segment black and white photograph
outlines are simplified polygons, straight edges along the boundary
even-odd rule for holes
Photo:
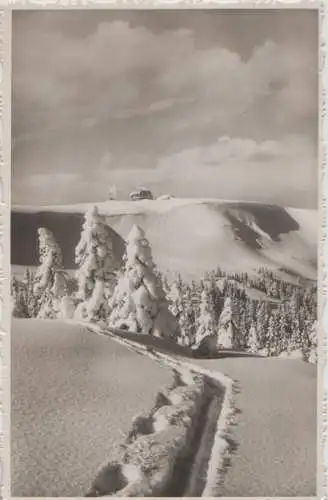
[[[11,24],[11,280],[11,344],[10,481],[12,497],[313,497],[317,496],[319,326],[318,322],[319,140],[319,16],[317,8],[261,8],[260,4],[254,8],[135,9],[131,8],[13,10]]]

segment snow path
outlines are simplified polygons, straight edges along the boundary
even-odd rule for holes
[[[57,321],[19,320],[12,321],[12,383],[11,436],[12,464],[12,496],[19,497],[83,496],[88,489],[99,467],[113,456],[114,443],[122,440],[121,432],[126,432],[130,429],[132,417],[137,413],[152,406],[159,388],[173,381],[170,369],[132,351],[109,338],[91,333],[84,326],[62,323]]]
[[[213,373],[222,374],[234,381],[234,391],[233,405],[237,412],[236,425],[228,425],[229,431],[227,437],[229,441],[227,471],[223,476],[223,486],[219,486],[215,496],[234,497],[269,497],[273,496],[286,497],[292,496],[303,497],[315,496],[316,486],[317,428],[316,414],[317,404],[317,373],[316,366],[299,360],[288,360],[276,358],[265,358],[234,352],[227,352],[223,358],[209,360],[189,359],[176,352],[161,347],[160,339],[154,339],[153,352],[162,351],[165,359],[165,350],[167,359],[190,366],[199,366]],[[147,343],[147,339],[136,335],[131,335],[134,340],[139,338],[140,344]],[[125,331],[124,338],[129,337]]]
[[[229,357],[215,360],[195,360],[195,364],[213,370],[219,371],[235,380],[238,388],[235,404],[238,411],[236,425],[231,427],[230,460],[223,484],[217,494],[228,497],[277,496],[283,497],[294,496],[315,496],[316,486],[316,451],[317,434],[316,416],[317,400],[316,367],[298,360],[267,359],[252,357]]]

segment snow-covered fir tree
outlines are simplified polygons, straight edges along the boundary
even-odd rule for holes
[[[29,317],[27,307],[26,301],[24,301],[24,293],[23,295],[24,290],[22,288],[21,284],[14,275],[11,280],[11,313],[13,317],[20,318],[25,318]]]
[[[278,354],[277,347],[277,332],[276,334],[277,326],[277,315],[275,310],[271,315],[269,320],[267,334],[265,343],[265,347],[269,356],[276,355]]]
[[[214,316],[213,315],[213,319],[216,325],[218,324],[219,319],[221,311],[221,309],[220,305],[222,300],[221,293],[218,286],[217,287],[215,277],[211,276],[208,280],[208,285],[207,287],[210,301]]]
[[[32,318],[37,316],[39,309],[39,304],[38,299],[35,293],[34,294],[35,277],[34,273],[28,268],[26,268],[23,279],[22,284],[24,292],[23,291],[24,299],[24,303],[26,304],[27,314],[28,317]]]
[[[81,300],[76,310],[76,317],[82,319],[93,321],[105,321],[109,312],[108,305],[108,301],[114,276],[115,266],[116,262],[112,245],[112,234],[111,229],[108,225],[104,216],[99,213],[98,209],[95,205],[91,210],[86,213],[80,240],[75,251],[75,259],[78,269],[76,274],[78,283],[77,299]]]
[[[253,322],[250,329],[248,339],[247,346],[250,352],[255,353],[257,353],[261,347],[257,330],[256,324],[257,323]]]
[[[41,306],[40,302],[40,297],[36,296],[34,292],[34,273],[27,268],[24,273],[23,279],[19,280],[14,276],[12,277],[11,284],[11,294],[12,314],[14,317],[18,317],[31,318],[36,317]]]
[[[61,250],[52,232],[45,228],[38,228],[38,234],[39,242],[38,242],[40,266],[37,269],[35,276],[34,290],[36,294],[42,293],[45,289],[50,290],[54,285],[56,273],[63,269]]]
[[[134,225],[127,239],[124,271],[119,279],[110,302],[112,312],[109,318],[109,326],[116,327],[123,327],[146,334],[174,339],[178,338],[178,321],[169,309],[169,304],[164,293],[161,282],[157,275],[151,252],[151,248],[143,230],[140,226]]]
[[[258,339],[261,344],[265,344],[265,340],[267,335],[269,317],[268,310],[268,306],[267,302],[260,302],[259,305],[256,315],[256,328]]]
[[[183,312],[179,319],[179,323],[183,340],[183,345],[189,346],[195,343],[196,333],[196,320],[197,316],[193,302],[191,289],[188,285],[184,290],[183,299]]]
[[[233,321],[232,302],[230,297],[227,297],[225,300],[223,309],[221,313],[218,325],[218,345],[225,348],[231,348],[235,347],[235,326]]]
[[[301,303],[300,293],[299,290],[295,289],[292,292],[292,294],[290,300],[290,312],[292,317],[295,318],[297,317],[298,313]]]
[[[275,341],[276,339],[275,346],[276,354],[280,355],[280,353],[288,351],[289,339],[289,333],[288,328],[287,317],[285,308],[283,304],[279,304],[276,314],[277,320],[276,332]]]
[[[170,288],[171,290],[167,276],[165,274],[161,274],[161,281],[163,289],[164,292],[167,297],[170,292]]]
[[[44,293],[44,299],[39,310],[37,318],[42,319],[54,319],[58,318],[59,314],[60,306],[60,301],[53,296],[50,290],[46,289]]]
[[[44,294],[45,300],[44,300],[38,313],[38,318],[45,319],[58,319],[62,318],[61,311],[61,305],[62,301],[67,295],[67,289],[66,274],[62,271],[56,272],[54,282],[52,288],[45,290]]]
[[[177,319],[179,319],[179,317],[182,313],[183,311],[182,296],[182,292],[178,282],[174,280],[169,291],[167,295],[167,298],[169,302],[169,308],[170,310]]]
[[[52,232],[45,228],[38,228],[39,247],[39,255],[40,265],[35,273],[33,291],[35,296],[36,302],[33,306],[37,312],[38,317],[43,318],[55,318],[58,312],[57,302],[65,292],[64,275],[61,250]],[[63,282],[63,286],[60,290],[58,282]]]
[[[265,348],[267,349],[269,355],[270,346],[275,334],[275,327],[274,316],[272,313],[269,318],[267,332],[264,343]]]
[[[294,350],[299,349],[302,347],[302,332],[301,330],[299,318],[297,316],[293,319],[292,326],[292,332],[290,340],[290,351]]]
[[[247,316],[245,306],[243,303],[240,309],[240,313],[238,326],[239,338],[239,345],[241,348],[245,348],[247,344],[248,335],[247,322]]]
[[[183,299],[184,291],[180,281],[174,281],[167,295],[167,298],[169,302],[169,308],[172,313],[176,318],[178,322],[179,326],[179,330],[177,332],[178,336],[176,340],[178,344],[185,345],[189,345],[189,338],[187,322],[186,311],[183,303]]]
[[[213,308],[210,297],[208,288],[204,287],[201,293],[200,312],[199,316],[197,319],[197,328],[195,338],[195,347],[199,347],[203,344],[206,338],[207,349],[211,351],[215,352],[217,345],[217,334],[216,327],[214,319],[214,313]]]

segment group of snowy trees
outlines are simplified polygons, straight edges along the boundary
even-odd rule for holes
[[[262,266],[258,268],[256,275],[250,275],[246,272],[226,272],[219,267],[213,272],[206,273],[205,278],[206,280],[210,280],[214,279],[218,280],[222,277],[226,282],[227,287],[230,283],[234,284],[238,283],[246,287],[254,289],[264,293],[268,298],[283,300],[288,299],[293,294],[294,290],[306,284],[306,280],[296,276],[294,278],[294,282],[298,282],[297,286],[288,281],[284,281],[277,276],[272,271]],[[306,286],[307,292],[311,293],[316,291],[316,285]]]
[[[129,328],[136,332],[158,336],[177,337],[178,321],[169,309],[169,304],[153,261],[150,246],[143,230],[138,226],[133,227],[127,240],[123,269],[117,271],[117,264],[112,245],[112,231],[103,215],[99,214],[96,206],[90,211],[86,213],[80,240],[75,251],[77,292],[71,296],[68,295],[67,278],[63,270],[61,250],[52,233],[44,228],[39,228],[39,256],[40,264],[34,276],[29,270],[21,283],[13,277],[12,284],[13,315],[17,317],[66,318],[95,322],[119,328]]]
[[[316,304],[317,292],[314,286],[293,285],[275,277],[272,272],[261,268],[258,279],[243,273],[228,274],[218,269],[197,282],[185,283],[180,276],[170,283],[165,275],[161,275],[155,267],[149,243],[143,230],[138,226],[133,227],[127,239],[123,265],[119,270],[112,244],[112,231],[103,215],[95,207],[86,214],[79,241],[75,250],[76,272],[76,292],[69,291],[67,275],[64,271],[61,250],[53,235],[48,229],[40,228],[38,234],[40,264],[35,273],[27,270],[22,281],[12,278],[13,315],[20,317],[59,318],[73,318],[150,335],[170,338],[181,345],[214,351],[219,347],[247,349],[254,353],[260,351],[273,355],[300,350],[312,361],[316,361],[317,341]],[[265,293],[265,300],[252,300],[247,292],[251,287]]]
[[[168,290],[173,291],[168,293],[172,303],[172,310],[178,317],[182,333],[189,338],[185,343],[192,344],[201,340],[207,331],[209,335],[217,335],[217,346],[247,349],[254,353],[260,351],[264,354],[271,355],[278,355],[295,351],[302,351],[306,357],[316,352],[317,324],[317,292],[314,286],[303,287],[296,285],[288,284],[289,293],[285,295],[284,300],[274,302],[267,297],[262,300],[255,300],[250,297],[245,286],[241,286],[242,280],[234,280],[231,276],[222,278],[214,273],[199,282],[185,283],[179,276],[168,286],[167,279],[163,276],[163,282]]]

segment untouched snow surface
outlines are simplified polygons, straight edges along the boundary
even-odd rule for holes
[[[138,413],[152,406],[158,389],[172,381],[172,373],[170,369],[132,351],[109,338],[88,332],[85,327],[56,321],[28,320],[12,320],[12,374],[11,443],[12,459],[11,463],[12,495],[16,497],[56,497],[84,496],[99,467],[106,459],[111,460],[115,452],[115,443],[122,440],[121,433],[129,430],[132,418]]]
[[[228,437],[229,447],[226,454],[230,457],[224,477],[223,485],[211,485],[211,496],[236,497],[310,497],[316,494],[317,423],[316,419],[317,397],[317,386],[316,367],[303,361],[272,358],[260,358],[249,356],[242,357],[237,355],[229,357],[212,360],[194,360],[197,364],[210,370],[219,371],[235,380],[236,391],[234,404],[237,412],[236,425],[231,427]],[[222,458],[218,456],[218,468]]]

